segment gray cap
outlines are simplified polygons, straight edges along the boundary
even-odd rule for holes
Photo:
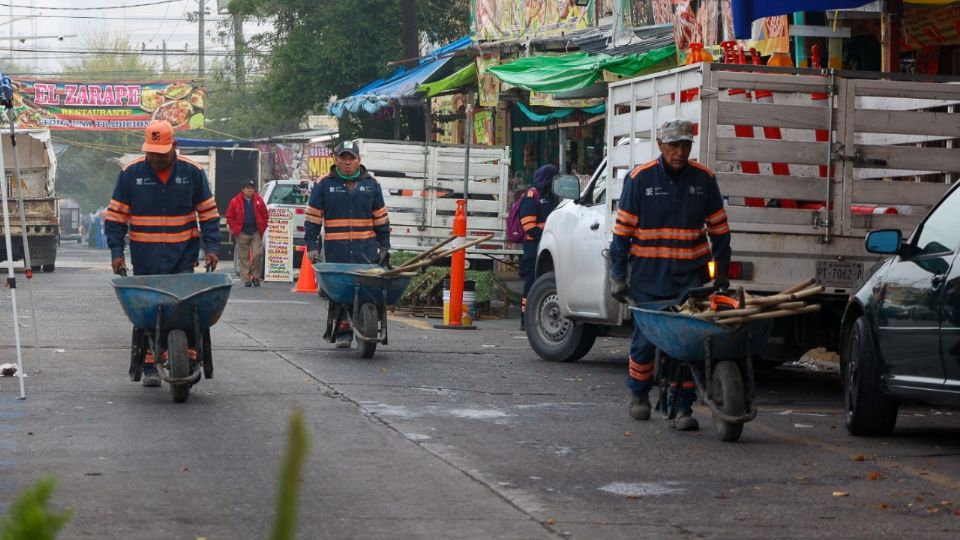
[[[657,139],[662,143],[670,143],[684,141],[694,142],[694,124],[690,121],[679,119],[672,119],[664,122],[658,131]]]
[[[334,155],[339,156],[343,153],[349,153],[358,159],[360,156],[359,149],[359,145],[354,141],[349,140],[345,140],[338,145],[335,150]]]

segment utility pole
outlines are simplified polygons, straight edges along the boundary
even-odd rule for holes
[[[404,49],[404,57],[409,59],[404,66],[409,69],[416,66],[419,62],[419,43],[418,34],[416,0],[401,0],[402,38]],[[426,127],[422,122],[424,115],[414,107],[403,107],[408,126],[408,134],[411,141],[426,140]],[[428,102],[424,100],[424,107]]]
[[[162,71],[165,76],[168,70],[167,55],[167,46],[165,38],[162,42]]]
[[[199,76],[202,80],[204,76],[204,28],[205,6],[205,0],[199,0],[199,10],[198,14],[199,20],[199,36],[198,40],[199,60]]]
[[[234,39],[236,81],[238,88],[242,93],[245,86],[245,45],[242,26],[243,20],[239,14],[232,14],[233,23]]]

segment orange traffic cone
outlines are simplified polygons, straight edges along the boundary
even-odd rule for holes
[[[306,246],[302,247],[303,255],[301,261],[301,266],[298,280],[296,285],[291,292],[304,293],[318,293],[318,287],[315,272],[312,265],[312,261],[309,260],[306,254],[307,253]]]

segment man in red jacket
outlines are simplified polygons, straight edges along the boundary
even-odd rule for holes
[[[237,272],[244,281],[244,287],[259,287],[262,278],[263,234],[267,226],[268,216],[266,205],[263,200],[255,190],[255,183],[249,180],[244,183],[241,191],[230,201],[226,214],[226,220],[235,240]]]

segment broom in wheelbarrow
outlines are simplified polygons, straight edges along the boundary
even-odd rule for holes
[[[374,274],[386,277],[411,272],[430,265],[441,259],[446,258],[459,251],[463,250],[491,239],[494,235],[492,233],[472,239],[462,244],[444,249],[441,249],[458,237],[453,234],[439,243],[399,266],[391,269],[374,268],[357,272],[359,274]]]

